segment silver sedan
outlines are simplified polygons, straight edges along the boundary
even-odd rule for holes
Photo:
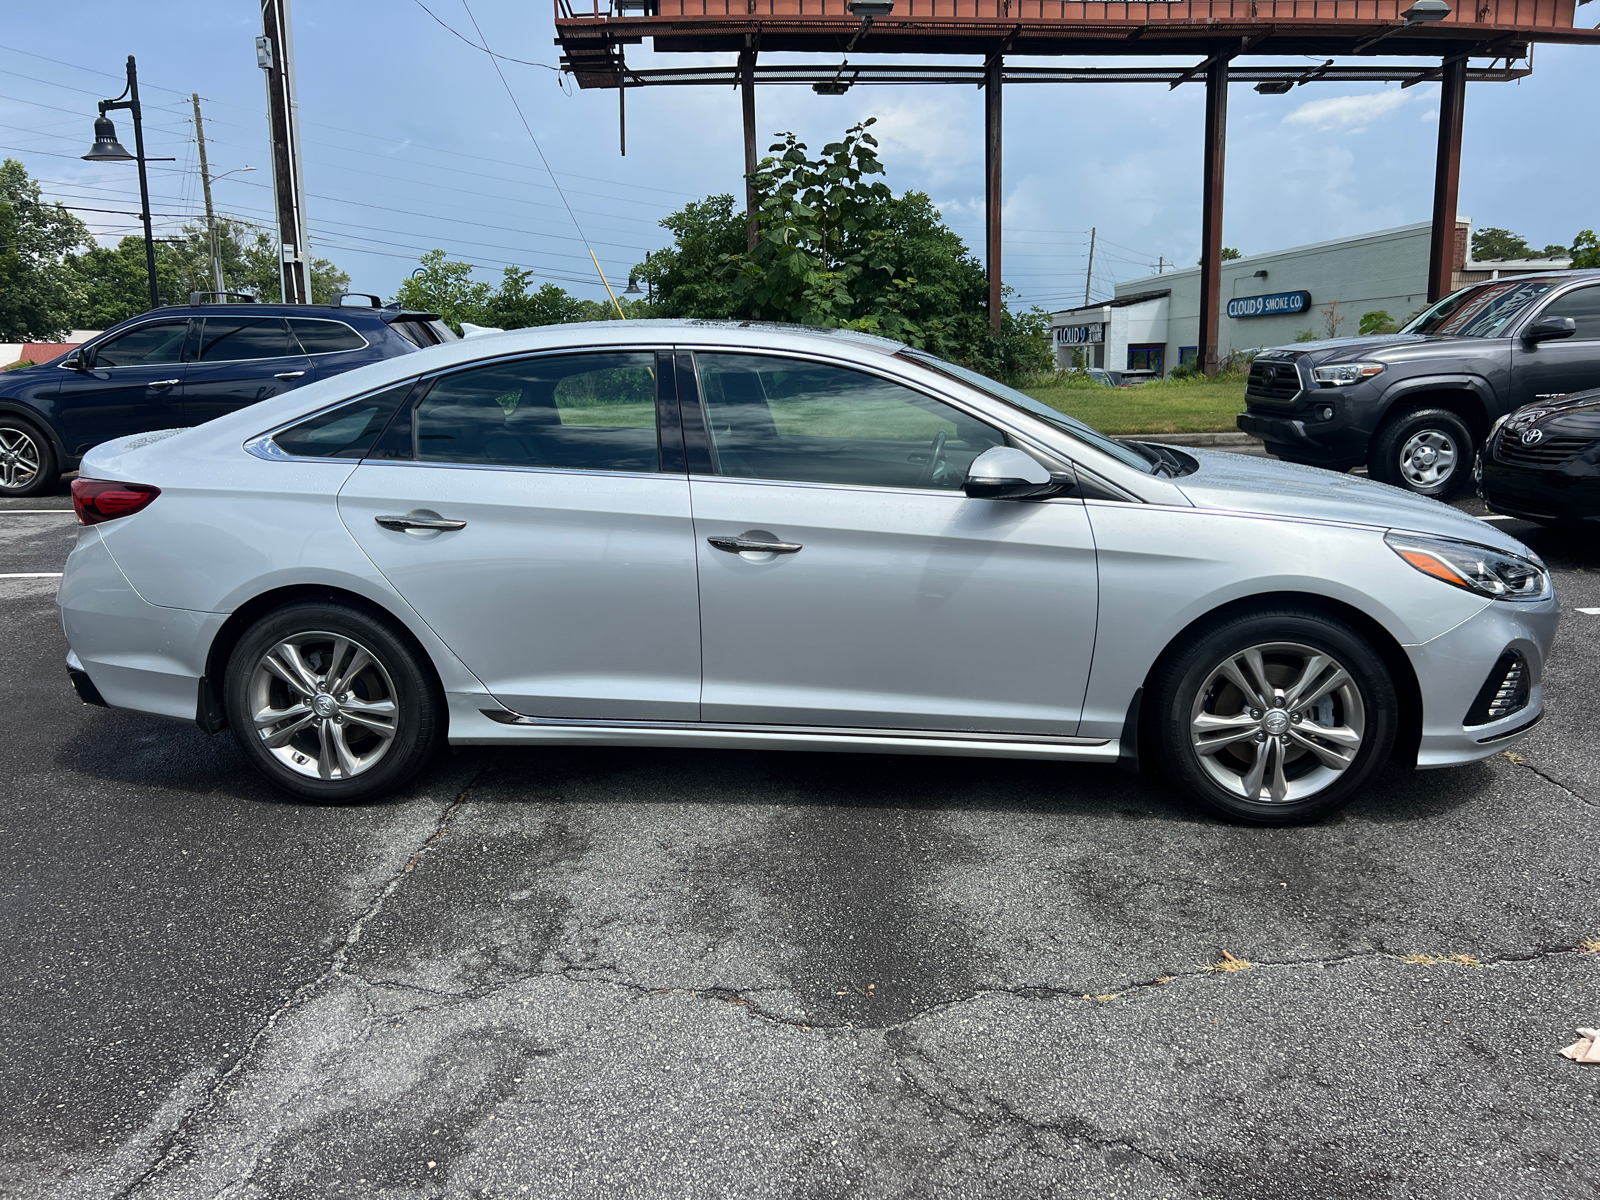
[[[1192,799],[1239,820],[1289,824],[1342,806],[1389,760],[1424,768],[1473,762],[1517,741],[1542,714],[1541,673],[1558,618],[1545,566],[1523,545],[1460,511],[1375,483],[1283,463],[1113,440],[1025,395],[911,347],[861,335],[701,322],[632,322],[552,327],[486,336],[361,368],[186,430],[122,439],[91,451],[72,490],[83,525],[58,595],[73,682],[85,700],[231,729],[249,760],[281,788],[312,801],[350,801],[401,787],[443,742],[715,747],[1048,758],[1156,770]]]

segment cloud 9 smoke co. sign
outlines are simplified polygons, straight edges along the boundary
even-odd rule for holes
[[[1230,318],[1241,318],[1299,314],[1311,306],[1311,297],[1305,290],[1249,297],[1237,297],[1229,300],[1225,311]]]

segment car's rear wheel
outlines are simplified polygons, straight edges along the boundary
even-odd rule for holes
[[[1261,824],[1291,824],[1309,820],[1342,807],[1388,758],[1397,728],[1396,691],[1381,658],[1359,633],[1341,621],[1317,612],[1282,609],[1235,616],[1201,630],[1175,649],[1159,673],[1154,688],[1155,753],[1167,777],[1199,802],[1232,819]]]
[[[1404,413],[1380,429],[1370,443],[1368,461],[1370,477],[1431,498],[1447,501],[1462,491],[1470,482],[1475,451],[1473,436],[1464,421],[1455,413],[1443,408],[1427,408]]]
[[[55,485],[60,473],[53,447],[48,438],[30,421],[0,413],[0,497],[27,497],[43,493]]]
[[[269,613],[244,633],[231,655],[225,678],[225,699],[230,726],[245,755],[272,783],[298,796],[323,803],[351,802],[382,796],[404,784],[423,767],[439,740],[443,711],[434,676],[418,648],[387,622],[358,608],[331,602],[296,602]]]

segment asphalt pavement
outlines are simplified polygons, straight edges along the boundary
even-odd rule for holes
[[[64,489],[42,500],[0,503],[0,655],[7,815],[0,857],[0,1196],[56,1198],[595,1197],[1215,1198],[1221,1200],[1562,1198],[1600,1196],[1600,1071],[1557,1056],[1579,1025],[1600,1026],[1600,843],[1600,757],[1592,701],[1600,604],[1600,542],[1503,521],[1554,567],[1565,616],[1546,678],[1548,717],[1516,752],[1449,772],[1388,772],[1340,816],[1307,828],[1232,827],[1191,810],[1159,784],[1106,769],[1009,761],[614,749],[456,750],[392,803],[326,808],[293,803],[258,780],[225,734],[80,704],[67,683],[53,591],[76,531]]]

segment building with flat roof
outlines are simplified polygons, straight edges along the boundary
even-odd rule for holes
[[[1221,266],[1222,300],[1218,358],[1294,342],[1309,333],[1317,338],[1356,336],[1363,314],[1382,311],[1395,323],[1405,322],[1427,303],[1431,223],[1424,222],[1229,260]],[[1052,313],[1051,325],[1058,367],[1092,366],[1121,371],[1129,381],[1167,376],[1175,366],[1195,363],[1199,344],[1200,274],[1199,267],[1169,271],[1117,284],[1112,300]],[[1457,223],[1453,287],[1510,274],[1563,269],[1571,260],[1551,259],[1480,262],[1469,259],[1470,220]]]

